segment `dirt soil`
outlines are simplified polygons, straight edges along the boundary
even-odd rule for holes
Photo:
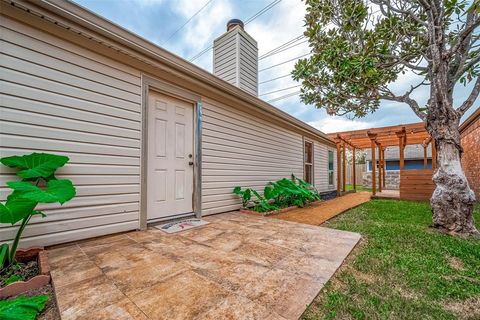
[[[47,285],[35,290],[33,290],[25,294],[27,296],[35,296],[44,294],[49,296],[49,300],[48,300],[42,313],[38,316],[37,320],[60,320],[61,318],[57,307],[56,300],[53,288],[51,284]]]
[[[24,281],[28,280],[39,274],[39,270],[37,261],[31,261],[25,264],[21,263],[15,264],[3,274],[0,277],[0,287],[6,286],[5,281],[7,281],[9,277],[14,276],[18,276]]]
[[[313,204],[307,207],[295,209],[284,213],[269,216],[273,218],[312,225],[319,225],[337,215],[343,212],[370,200],[371,194],[370,192],[359,192],[355,193],[350,193],[343,196]]]

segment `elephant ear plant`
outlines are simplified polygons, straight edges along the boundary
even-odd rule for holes
[[[45,218],[45,214],[34,209],[40,203],[53,203],[57,202],[62,204],[75,197],[76,191],[70,180],[64,179],[56,179],[54,171],[63,166],[69,161],[69,157],[43,153],[34,153],[29,155],[5,157],[0,159],[1,163],[8,167],[17,169],[17,176],[22,179],[19,181],[10,181],[6,184],[13,190],[7,198],[6,203],[0,203],[0,223],[15,225],[16,223],[20,222],[15,238],[11,244],[3,243],[0,247],[0,274],[5,272],[15,263],[15,254],[22,234],[26,226],[34,215],[40,215]]]

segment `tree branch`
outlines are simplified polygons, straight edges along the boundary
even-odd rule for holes
[[[457,110],[456,110],[460,117],[471,107],[479,95],[480,93],[480,77],[478,78],[477,78],[476,82],[469,96]]]
[[[427,24],[416,15],[411,9],[409,10],[400,9],[400,8],[393,6],[390,0],[385,0],[381,1],[377,0],[372,0],[371,2],[380,6],[383,14],[386,15],[384,10],[383,9],[383,5],[384,5],[390,10],[395,13],[408,16],[410,17],[419,24],[427,28]]]
[[[463,74],[478,63],[480,63],[480,52],[476,57],[471,59],[468,63],[463,66],[463,68],[460,68],[455,75],[454,80],[456,83],[458,80]]]
[[[391,101],[402,102],[408,104],[413,111],[422,121],[426,121],[426,114],[422,112],[416,100],[413,99],[409,96],[411,92],[416,88],[412,86],[412,88],[403,95],[401,96],[394,95],[389,89],[386,89],[386,91],[384,94],[380,95],[380,99],[390,100]],[[422,83],[416,86],[417,87],[423,84],[423,81]]]
[[[471,10],[467,15],[467,20],[465,28],[459,33],[456,43],[447,51],[447,57],[450,57],[454,55],[457,51],[462,46],[464,42],[480,24],[480,16],[479,16],[473,12],[476,10]]]

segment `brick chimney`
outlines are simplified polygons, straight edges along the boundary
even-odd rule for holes
[[[242,21],[237,19],[232,19],[227,24],[227,32],[221,36],[214,40],[213,53],[213,74],[253,95],[258,96],[258,50],[257,43],[244,29],[244,25]]]

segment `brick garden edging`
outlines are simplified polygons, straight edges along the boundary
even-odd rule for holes
[[[50,275],[50,270],[47,253],[43,247],[34,247],[27,249],[18,249],[15,256],[18,262],[27,262],[36,259],[38,264],[39,274],[30,279],[26,281],[18,281],[10,284],[0,289],[0,299],[4,299],[9,297],[18,295],[25,292],[37,289],[50,283],[51,278]]]

